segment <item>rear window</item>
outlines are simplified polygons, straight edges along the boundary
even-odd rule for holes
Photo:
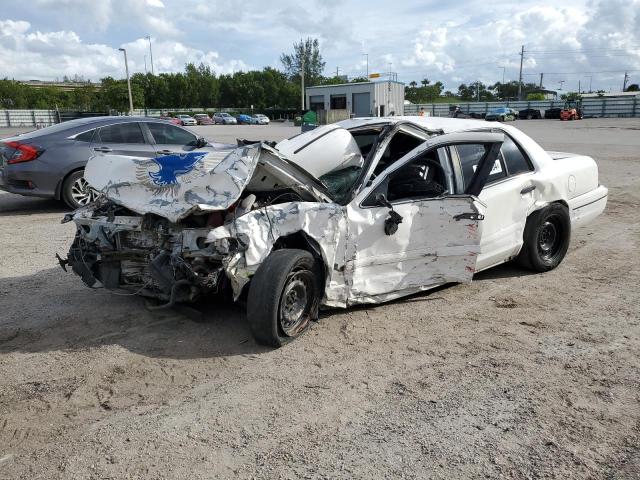
[[[533,170],[533,168],[525,154],[522,150],[509,136],[505,135],[505,139],[502,146],[500,156],[506,164],[509,175],[515,175],[528,172]]]
[[[465,191],[470,184],[479,162],[484,156],[486,152],[486,147],[482,144],[461,144],[456,147],[460,160],[464,184]],[[502,159],[499,157],[496,161],[487,180],[487,184],[506,177],[506,173]]]
[[[92,142],[94,135],[96,130],[94,129],[80,134],[75,137],[76,142],[77,141],[88,142]]]
[[[131,123],[124,123],[112,125],[100,128],[99,133],[100,142],[109,143],[141,144],[146,143],[140,126],[136,121]]]

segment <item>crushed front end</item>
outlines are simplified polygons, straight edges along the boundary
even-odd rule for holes
[[[160,300],[163,305],[170,306],[177,302],[192,302],[201,296],[218,292],[225,286],[223,255],[217,252],[211,244],[205,245],[205,239],[212,226],[206,224],[215,220],[216,213],[192,217],[180,223],[171,223],[166,219],[153,214],[138,215],[105,199],[65,217],[65,221],[73,220],[77,227],[75,238],[69,251],[67,260],[61,260],[63,266],[69,265],[72,269],[90,287],[94,287],[98,281],[105,289],[120,290]]]

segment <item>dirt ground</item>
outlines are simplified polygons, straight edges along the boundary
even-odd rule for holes
[[[599,163],[602,183],[611,189],[607,211],[594,223],[574,233],[570,250],[560,268],[545,274],[530,274],[507,265],[478,274],[471,285],[456,285],[373,308],[328,311],[302,338],[277,351],[255,345],[240,308],[210,304],[202,307],[207,321],[198,323],[176,312],[149,313],[141,299],[86,288],[75,275],[60,270],[54,253],[66,254],[74,226],[59,224],[65,208],[57,202],[0,194],[0,478],[48,479],[363,478],[519,478],[640,479],[640,119],[595,119],[578,122],[524,121],[515,123],[548,149],[591,154]],[[251,127],[249,134],[276,139],[291,135],[292,128]],[[205,134],[223,141],[235,138],[239,127],[216,127]]]

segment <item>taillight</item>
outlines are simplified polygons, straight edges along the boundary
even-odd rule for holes
[[[13,164],[25,162],[35,160],[43,151],[31,145],[25,144],[15,141],[3,142],[7,146],[14,149],[13,154],[7,158],[7,164]]]

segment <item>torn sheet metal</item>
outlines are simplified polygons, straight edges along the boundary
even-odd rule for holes
[[[323,262],[327,266],[332,266],[342,262],[339,254],[344,250],[342,240],[346,228],[345,219],[345,207],[330,203],[304,202],[290,202],[257,209],[235,219],[226,225],[211,230],[207,236],[207,243],[212,243],[214,248],[233,238],[241,238],[245,244],[242,255],[238,255],[226,265],[228,277],[233,278],[234,296],[239,295],[243,286],[247,283],[252,275],[266,258],[280,238],[302,231],[319,247]],[[326,271],[326,302],[332,301],[344,302],[344,281],[330,271]]]
[[[256,168],[261,147],[257,144],[229,150],[198,151],[147,158],[118,155],[97,155],[90,159],[85,170],[85,177],[90,184],[115,203],[122,205],[139,214],[154,213],[166,218],[172,222],[176,222],[198,211],[224,210],[237,201]]]

